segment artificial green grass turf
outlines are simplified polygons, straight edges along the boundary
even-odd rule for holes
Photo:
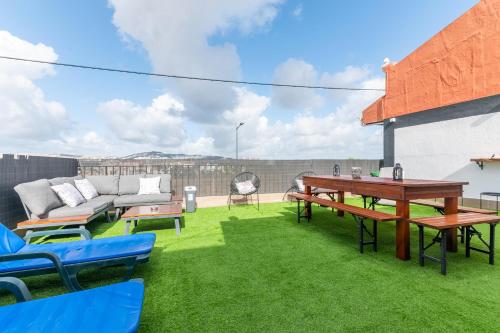
[[[181,237],[176,236],[172,221],[143,221],[133,232],[156,232],[157,240],[150,262],[137,267],[133,277],[144,277],[146,292],[140,332],[164,332],[168,331],[205,332],[236,331],[240,332],[365,331],[500,331],[500,265],[488,266],[487,255],[472,252],[471,258],[464,258],[464,246],[460,244],[458,253],[449,253],[448,276],[441,276],[438,264],[428,262],[425,267],[418,266],[417,251],[417,228],[412,226],[411,260],[405,262],[395,259],[395,226],[393,222],[379,224],[379,251],[374,254],[368,246],[364,254],[359,254],[357,228],[351,216],[340,218],[327,209],[314,206],[313,221],[297,224],[294,204],[288,203],[262,204],[260,212],[253,206],[223,207],[200,209],[195,213],[185,215]],[[36,299],[65,292],[57,275],[25,278]],[[118,281],[123,270],[112,268],[90,271],[81,275],[81,281],[86,288]],[[96,238],[121,235],[124,228],[123,222],[108,224],[101,220],[89,226]],[[412,206],[412,216],[427,216],[435,214],[432,209]],[[2,294],[0,301],[3,305],[13,299]],[[429,230],[426,235],[429,242],[435,232]],[[487,228],[481,228],[487,237]],[[358,199],[350,203],[361,204]],[[393,208],[381,208],[389,212]]]

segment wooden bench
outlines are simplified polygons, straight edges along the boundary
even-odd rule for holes
[[[438,212],[443,215],[445,214],[444,207],[445,209],[444,203],[436,201],[424,200],[412,200],[411,203],[417,205],[435,208],[434,209]],[[458,206],[458,213],[471,213],[488,214],[495,215],[498,213],[495,211],[478,208],[468,207],[462,206]],[[460,235],[457,236],[460,237],[461,243],[464,243],[465,237],[465,227],[459,227]]]
[[[431,217],[418,218],[410,219],[409,222],[418,225],[419,231],[419,264],[424,267],[424,262],[426,258],[432,261],[440,262],[441,266],[441,273],[446,276],[446,241],[449,230],[455,228],[465,228],[465,251],[466,257],[470,257],[470,251],[472,250],[488,254],[489,256],[489,262],[492,266],[494,262],[495,230],[496,224],[500,221],[500,217],[496,215],[476,213],[462,213]],[[478,224],[490,224],[490,239],[488,244],[482,237],[482,234],[473,227]],[[426,227],[438,230],[438,234],[433,239],[429,245],[425,246],[424,241],[424,227]],[[425,254],[426,250],[436,243],[440,243],[440,258],[438,258]],[[471,246],[471,240],[473,236],[477,236],[488,249],[487,250],[476,248]]]
[[[424,206],[431,207],[435,209],[444,216],[444,203],[436,201],[422,200],[412,200],[411,203],[412,204]],[[458,206],[458,213],[473,213],[488,214],[495,215],[498,213],[495,211],[478,208],[468,207],[462,206]]]
[[[354,218],[358,225],[359,231],[359,243],[360,253],[364,253],[364,245],[372,245],[374,251],[377,251],[377,223],[381,222],[399,220],[398,216],[386,213],[351,205],[317,197],[312,195],[308,195],[299,193],[289,194],[289,198],[297,201],[297,212],[298,224],[301,218],[307,218],[309,222],[311,217],[310,210],[305,216],[303,213],[305,209],[301,210],[300,205],[301,201],[312,203],[350,213]],[[373,220],[373,228],[371,233],[365,225],[364,220],[369,219]],[[372,239],[371,241],[365,241],[365,233],[369,235]]]

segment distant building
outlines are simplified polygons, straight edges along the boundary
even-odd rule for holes
[[[386,58],[383,69],[386,74],[386,94],[363,111],[362,120],[363,124],[379,124],[384,126],[384,164],[391,167],[395,162],[403,164],[406,177],[415,178],[467,180],[471,184],[465,187],[464,198],[478,198],[481,191],[500,191],[500,161],[485,162],[483,170],[470,159],[481,157],[500,156],[500,0],[481,0],[480,2],[398,63],[390,63]]]

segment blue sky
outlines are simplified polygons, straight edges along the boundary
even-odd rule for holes
[[[1,54],[32,58],[36,57],[66,62],[147,71],[259,81],[375,87],[383,86],[383,74],[380,67],[385,57],[398,61],[478,2],[469,0],[375,1],[339,1],[223,0],[206,3],[193,0],[179,1],[49,1],[2,1],[0,10]],[[322,92],[187,83],[169,80],[37,65],[24,66],[0,61],[0,96],[0,106],[5,110],[0,121],[9,123],[0,146],[1,152],[62,153],[108,156],[151,150],[232,156],[234,149],[234,124],[245,121],[240,133],[240,156],[248,158],[339,158],[354,157],[377,158],[382,155],[382,135],[379,127],[360,127],[359,120],[360,111],[378,96],[374,93],[330,94]]]

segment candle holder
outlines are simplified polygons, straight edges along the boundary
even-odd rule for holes
[[[357,167],[352,167],[351,172],[353,180],[354,179],[361,179],[362,169],[363,168]]]

